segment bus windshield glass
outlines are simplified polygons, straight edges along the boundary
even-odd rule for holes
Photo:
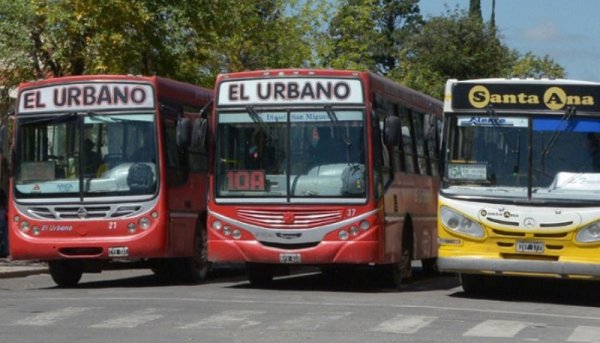
[[[347,198],[362,199],[366,198],[365,180],[365,135],[363,111],[355,110],[276,111],[258,112],[249,107],[247,111],[219,113],[216,138],[217,142],[216,171],[215,177],[217,197],[222,199],[243,197],[247,201],[263,201],[267,198],[271,201],[277,202],[292,201],[317,202],[327,198]]]
[[[70,112],[62,114],[27,116],[18,117],[14,182],[17,198],[59,197],[90,197],[124,195],[152,195],[156,192],[157,182],[157,155],[154,116],[151,112],[124,114],[106,114],[94,112]]]
[[[572,200],[583,199],[594,200],[600,193],[600,118],[563,116],[499,116],[487,117],[460,115],[453,115],[448,118],[449,126],[448,156],[445,175],[445,192],[496,197],[527,197],[529,192],[532,198],[543,199]],[[529,163],[531,159],[531,176]]]

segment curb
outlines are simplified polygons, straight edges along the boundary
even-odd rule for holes
[[[0,279],[12,278],[23,277],[33,275],[46,274],[49,272],[47,267],[0,267]]]

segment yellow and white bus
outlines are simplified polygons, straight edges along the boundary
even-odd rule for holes
[[[446,85],[444,106],[443,175],[438,207],[438,266],[440,270],[460,273],[462,285],[466,293],[479,293],[492,284],[490,276],[532,276],[573,279],[577,278],[600,279],[600,83],[569,80],[529,79],[480,79],[463,81],[449,80]]]

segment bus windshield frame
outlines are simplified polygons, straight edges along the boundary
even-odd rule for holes
[[[156,111],[134,109],[126,112],[104,111],[78,111],[33,115],[25,114],[16,116],[16,134],[14,168],[14,193],[17,200],[44,198],[83,199],[118,196],[151,198],[157,195],[159,176],[156,123]]]
[[[357,204],[366,203],[368,191],[367,186],[367,120],[364,106],[349,107],[343,106],[280,107],[256,108],[248,105],[245,109],[217,108],[215,171],[215,202],[227,203],[337,203],[344,201]]]
[[[600,186],[600,117],[579,115],[567,111],[561,116],[557,115],[521,112],[483,115],[455,112],[445,114],[448,125],[444,175],[441,190],[443,195],[506,200],[513,203],[572,204],[586,202],[599,204]]]

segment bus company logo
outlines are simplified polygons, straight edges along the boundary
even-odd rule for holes
[[[482,85],[476,85],[470,89],[468,96],[468,100],[471,106],[475,108],[484,108],[490,105],[498,104],[505,105],[537,105],[544,104],[549,110],[560,110],[566,106],[577,105],[591,106],[595,105],[594,97],[590,95],[569,95],[562,88],[553,86],[546,89],[541,98],[539,94],[529,94],[524,92],[516,93],[491,93],[488,88]]]
[[[295,214],[292,212],[284,212],[283,215],[283,222],[286,224],[293,224],[295,221]]]
[[[523,226],[526,228],[534,228],[536,226],[536,222],[534,218],[528,217],[523,220]]]
[[[77,216],[81,219],[83,219],[87,217],[88,216],[88,212],[84,207],[80,207],[77,211]]]

